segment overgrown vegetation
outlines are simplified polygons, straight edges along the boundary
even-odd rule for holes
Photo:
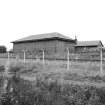
[[[81,79],[79,78],[81,77],[76,74],[72,74],[68,73],[64,75],[68,77],[66,77],[62,76],[63,81],[62,79],[61,81],[61,77],[58,76],[63,74],[60,74],[58,75],[50,72],[50,73],[51,74],[42,72],[44,70],[37,71],[38,69],[43,69],[42,68],[40,64],[40,68],[36,65],[32,65],[26,64],[17,63],[15,64],[11,64],[8,69],[8,74],[4,75],[1,75],[0,80],[0,105],[105,105],[105,88],[98,88],[94,86],[84,85],[79,85],[75,84],[75,85],[69,82],[66,82],[66,80],[70,80],[75,77],[77,79]],[[36,77],[36,78],[34,81],[24,80],[25,79],[21,77],[21,73],[27,73],[29,72],[34,72]],[[103,78],[99,76],[100,77],[92,77],[92,81],[93,79],[98,80],[103,79]],[[7,86],[4,87],[5,80],[7,80]],[[25,69],[28,72],[24,72]],[[6,91],[1,91],[3,89]],[[87,77],[85,78],[90,78],[88,77]]]

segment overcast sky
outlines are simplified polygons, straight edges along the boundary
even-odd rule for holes
[[[45,33],[54,32],[58,32],[67,36],[74,38],[76,34],[78,40],[82,41],[87,40],[102,40],[103,44],[105,44],[105,0],[0,0],[0,45],[6,45],[8,49],[12,48],[12,44],[10,42],[21,38],[29,35],[33,35]]]

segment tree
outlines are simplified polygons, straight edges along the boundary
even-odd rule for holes
[[[0,53],[6,53],[7,52],[7,48],[4,46],[0,46]]]

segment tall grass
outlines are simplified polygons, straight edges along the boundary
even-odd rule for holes
[[[13,92],[9,92],[5,94],[3,94],[3,96],[5,99],[6,100],[2,99],[1,101],[2,105],[8,105],[6,104],[10,103],[10,105],[104,105],[105,103],[105,89],[101,88],[102,89],[99,89],[95,87],[82,86],[69,84],[62,85],[57,82],[57,80],[53,81],[54,82],[49,82],[46,80],[43,81],[39,80],[38,79],[37,84],[33,85],[33,82],[32,85],[29,81],[25,81],[21,79],[19,82],[18,87],[14,89],[14,91]]]
[[[105,88],[98,88],[94,86],[80,85],[76,85],[67,83],[62,82],[61,83],[59,78],[51,78],[48,74],[44,75],[40,73],[39,72],[40,76],[36,74],[36,80],[34,81],[25,80],[20,76],[22,71],[26,69],[27,70],[29,69],[32,73],[33,69],[37,69],[37,65],[30,65],[28,69],[27,64],[26,65],[18,63],[16,65],[11,64],[8,70],[9,70],[10,76],[6,78],[3,78],[8,80],[8,82],[5,93],[0,93],[0,105],[105,105]],[[1,77],[0,83],[1,85],[3,81]],[[72,76],[76,76],[78,75],[74,75]],[[70,74],[69,75],[70,77]],[[2,88],[2,85],[1,86]]]

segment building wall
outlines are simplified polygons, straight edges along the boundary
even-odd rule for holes
[[[90,51],[95,50],[101,47],[103,47],[102,42],[101,44],[101,40],[100,43],[99,41],[97,45],[85,46],[77,46],[75,47],[75,51],[78,52]]]
[[[76,46],[75,42],[65,42],[65,52],[67,52],[67,48],[69,48],[69,52],[72,53],[76,52],[75,51],[75,44]]]
[[[76,52],[75,51],[75,45],[74,47],[75,43],[75,42],[68,41],[70,42],[64,41],[58,41],[57,44],[58,42],[57,47],[57,53],[56,58],[60,59],[58,58],[63,59],[67,59],[67,55],[68,53],[67,48],[69,48],[69,52],[72,53]]]
[[[23,51],[21,50],[26,50],[32,52],[33,53],[38,52],[44,49],[44,50],[48,50],[53,52],[55,47],[56,47],[56,41],[54,40],[50,41],[41,41],[31,42],[19,43],[15,43],[13,47],[15,53],[18,53]]]
[[[14,51],[14,53],[21,54],[23,54],[23,52],[21,51],[26,50],[28,55],[33,56],[41,56],[42,54],[42,50],[44,49],[45,54],[51,56],[51,55],[54,56],[56,54],[62,54],[67,53],[67,48],[71,49],[70,50],[70,51],[74,51],[75,48],[74,47],[75,43],[73,42],[68,42],[60,40],[49,40],[45,41],[40,41],[32,42],[18,43],[14,43],[13,49]]]
[[[77,46],[79,47],[75,47],[75,51],[77,52],[81,52],[93,50],[98,48],[100,46]]]

